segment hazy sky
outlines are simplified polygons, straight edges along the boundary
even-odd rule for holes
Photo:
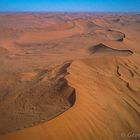
[[[0,11],[84,11],[95,11],[106,12],[104,11],[111,12],[140,12],[140,0],[0,0]]]

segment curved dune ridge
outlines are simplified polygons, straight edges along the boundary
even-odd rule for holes
[[[0,116],[0,140],[59,140],[128,140],[139,139],[138,134],[140,134],[140,75],[140,52],[139,43],[140,45],[139,34],[140,26],[136,21],[140,21],[140,15],[134,15],[125,14],[83,13],[22,13],[18,14],[0,14],[0,25],[2,28],[0,31]]]
[[[108,32],[107,37],[112,40],[121,41],[123,41],[125,37],[125,34],[119,31],[115,31],[115,30],[108,29]]]
[[[0,134],[6,133],[20,129],[33,126],[40,122],[43,122],[51,119],[59,115],[68,109],[74,104],[75,100],[75,90],[67,84],[67,80],[63,79],[67,73],[67,67],[71,64],[69,63],[65,63],[65,64],[42,70],[39,72],[35,72],[23,73],[19,78],[18,74],[16,79],[13,79],[16,77],[9,74],[5,75],[4,75],[0,79],[1,79],[1,83],[0,106],[0,111],[1,109],[0,116]],[[1,86],[6,85],[5,89]]]
[[[87,59],[77,60],[73,61],[71,65],[68,68],[69,75],[66,76],[67,81],[71,86],[75,88],[77,96],[76,101],[74,106],[63,114],[52,120],[44,124],[31,128],[23,130],[3,136],[1,136],[1,139],[6,140],[10,139],[11,140],[18,139],[22,140],[27,139],[33,139],[37,140],[41,138],[42,140],[49,139],[53,140],[60,139],[72,139],[76,140],[87,139],[91,140],[94,139],[105,139],[112,140],[125,139],[121,136],[122,132],[124,134],[131,132],[139,133],[139,120],[140,115],[139,108],[140,108],[139,101],[139,92],[140,88],[139,84],[134,84],[140,82],[140,77],[139,79],[135,78],[140,76],[139,67],[140,67],[140,63],[136,63],[135,60],[139,59],[140,57],[134,54],[128,57],[118,56],[108,56],[98,57]]]
[[[89,48],[89,50],[91,53],[92,54],[96,55],[94,54],[99,55],[99,54],[102,55],[100,54],[105,55],[115,55],[119,56],[117,55],[122,56],[128,56],[133,54],[134,53],[130,50],[121,50],[113,49],[101,43],[99,44],[98,44],[95,46]]]

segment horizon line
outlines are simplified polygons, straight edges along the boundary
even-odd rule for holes
[[[24,10],[26,11],[22,10],[24,11],[16,10],[18,11],[14,10],[16,11],[13,10],[11,11],[0,11],[0,13],[140,13],[140,11],[36,11]]]

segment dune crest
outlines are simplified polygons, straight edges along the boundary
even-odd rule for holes
[[[91,54],[98,55],[111,55],[124,56],[128,56],[133,54],[134,53],[130,50],[120,50],[111,48],[101,43],[99,44],[98,44],[94,46],[89,48],[89,52],[90,50]]]
[[[0,110],[1,108],[0,116],[1,120],[0,121],[0,134],[6,133],[24,128],[33,126],[41,122],[47,121],[59,115],[68,109],[74,104],[75,100],[75,92],[74,88],[70,87],[68,84],[66,79],[64,78],[67,73],[67,67],[69,67],[70,63],[66,63],[59,66],[53,66],[50,68],[39,71],[41,72],[36,72],[24,73],[18,76],[17,74],[17,79],[13,79],[10,81],[7,79],[7,83],[1,82],[1,87],[4,83],[6,88],[2,90],[2,86],[1,88],[0,101]],[[6,74],[5,76],[1,77],[1,80],[6,78]],[[9,74],[8,76],[7,74],[7,78],[10,78]],[[1,117],[3,116],[3,113],[5,117]]]

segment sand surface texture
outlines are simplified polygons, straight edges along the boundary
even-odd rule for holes
[[[97,13],[93,14],[89,13],[25,13],[2,14],[1,12],[0,17],[0,140],[134,140],[140,139],[140,38],[140,14],[111,14]]]

